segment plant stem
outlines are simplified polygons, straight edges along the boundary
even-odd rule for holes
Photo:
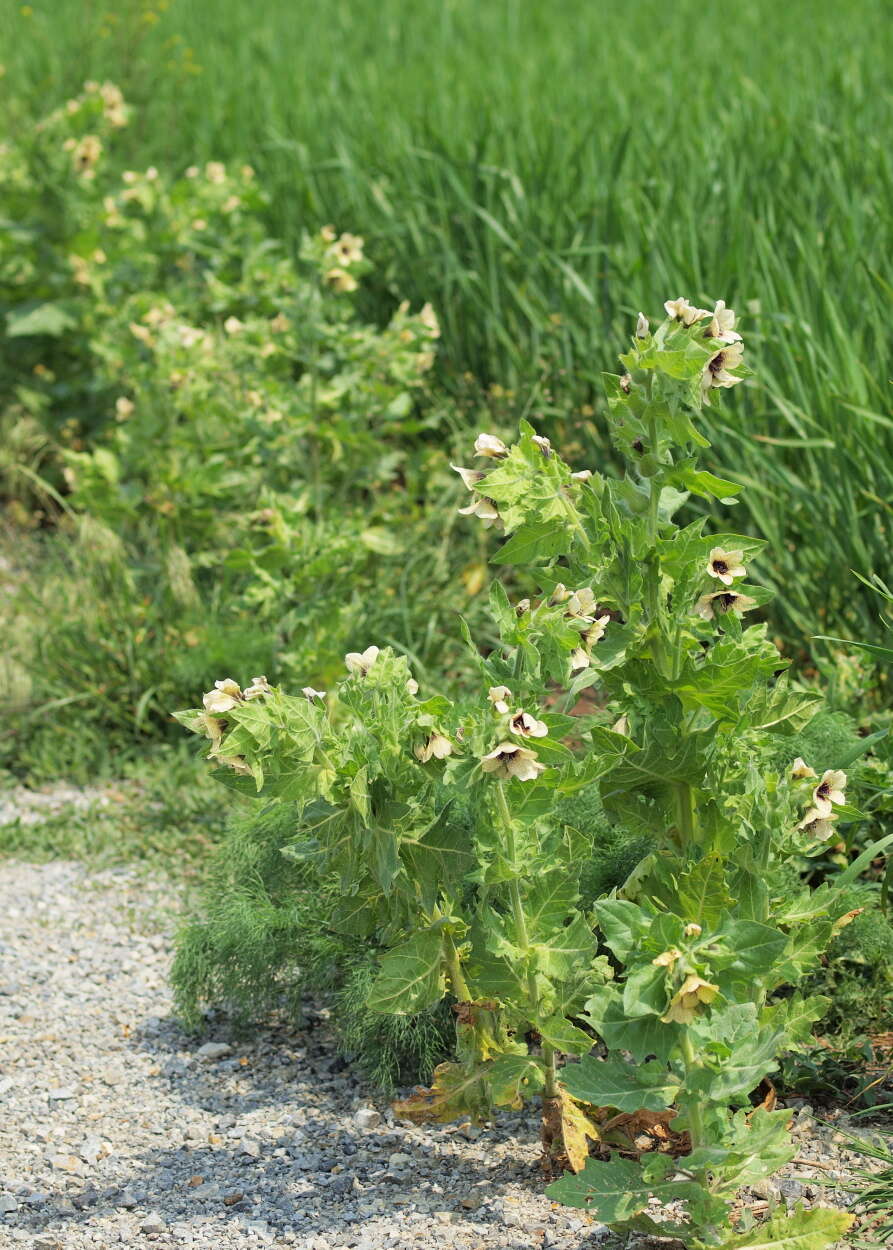
[[[452,991],[458,1002],[466,1002],[471,1001],[471,995],[461,969],[461,962],[451,934],[446,931],[443,935],[443,948],[444,960],[447,966]]]
[[[685,782],[678,782],[677,787],[677,801],[679,829],[684,845],[688,846],[696,840],[696,815],[694,801],[694,794],[692,786]]]
[[[542,1054],[545,1067],[543,1098],[548,1099],[559,1097],[556,1073],[555,1050],[553,1046],[543,1042],[542,1049]]]
[[[517,875],[510,881],[510,892],[517,943],[521,949],[527,966],[526,975],[531,1023],[535,1023],[538,1004],[538,990],[535,971],[529,966],[529,954],[530,944],[520,887],[520,881]],[[500,782],[497,786],[497,801],[506,836],[506,850],[514,868],[515,848],[511,814],[505,794],[503,786]]]
[[[700,1103],[692,1102],[686,1107],[689,1124],[689,1133],[691,1141],[692,1149],[698,1148],[703,1139],[703,1127],[702,1108]],[[700,1067],[689,1033],[685,1030],[680,1044],[680,1048],[685,1065],[687,1075],[695,1068]]]

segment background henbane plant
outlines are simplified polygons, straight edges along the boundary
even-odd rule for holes
[[[431,1088],[398,1105],[401,1115],[445,1119],[543,1096],[543,1146],[552,1165],[571,1169],[549,1192],[618,1226],[677,1236],[690,1245],[755,1246],[777,1229],[729,1233],[733,1195],[793,1157],[783,1112],[751,1107],[749,1095],[783,1051],[804,1044],[826,1001],[791,991],[850,917],[844,900],[865,856],[820,888],[791,889],[789,863],[824,849],[838,822],[859,815],[845,802],[846,772],[795,759],[777,768],[778,738],[803,727],[822,700],[791,685],[764,625],[744,626],[743,616],[768,594],[743,580],[760,543],[734,534],[705,534],[702,518],[681,528],[672,517],[689,494],[726,498],[741,488],[697,467],[705,439],[695,423],[703,407],[746,375],[735,315],[720,302],[712,313],[678,299],[654,334],[641,314],[622,375],[607,375],[612,441],[629,466],[623,479],[572,471],[527,422],[511,450],[494,435],[480,435],[474,448],[488,469],[457,469],[472,496],[467,511],[510,535],[495,559],[522,568],[532,594],[513,606],[497,581],[490,596],[501,644],[484,659],[465,633],[481,678],[482,698],[465,706],[421,694],[405,659],[375,646],[347,656],[349,675],[332,698],[310,688],[289,697],[257,678],[243,691],[232,679],[219,680],[200,708],[178,717],[209,740],[222,780],[241,791],[298,804],[302,820],[284,853],[338,886],[331,925],[386,949],[368,1005],[390,1015],[426,1010],[449,994],[455,1001],[459,1058],[438,1068]],[[586,833],[556,818],[565,796],[598,782],[603,804],[652,844],[623,885],[585,914],[579,908],[579,873],[592,848]],[[672,1129],[673,1149],[634,1161],[610,1152],[623,1117],[648,1113]],[[846,1215],[813,1210],[789,1217],[785,1231],[812,1248],[834,1242],[851,1223]],[[597,689],[597,711],[580,717],[554,710],[556,693],[568,711],[588,686]],[[651,1196],[682,1212],[658,1223],[646,1211]],[[471,823],[451,820],[451,789],[461,795]],[[594,1034],[606,1046],[606,1058],[591,1057]]]
[[[723,24],[721,43],[695,0],[680,0],[669,16],[657,0],[626,6],[496,0],[488,4],[360,0],[317,7],[273,0],[261,10],[244,0],[130,0],[114,6],[59,0],[50,6],[13,6],[5,25],[9,131],[12,135],[86,76],[119,81],[140,112],[125,137],[127,165],[249,160],[272,195],[273,232],[296,242],[304,229],[327,220],[363,230],[380,265],[364,304],[382,321],[400,297],[432,301],[444,317],[442,374],[455,389],[467,371],[500,387],[507,429],[530,404],[540,425],[571,411],[586,439],[582,408],[600,403],[597,371],[609,366],[624,320],[634,308],[655,306],[667,290],[724,290],[737,305],[761,306],[751,322],[762,360],[762,387],[738,398],[739,421],[709,420],[719,464],[733,462],[748,487],[736,524],[770,539],[762,576],[785,593],[772,604],[773,621],[797,650],[816,631],[873,639],[877,631],[875,606],[848,571],[884,571],[888,550],[891,432],[886,356],[893,179],[887,83],[892,34],[883,0],[778,4],[757,0]]]

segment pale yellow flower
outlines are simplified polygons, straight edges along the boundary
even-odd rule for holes
[[[131,400],[124,396],[119,396],[115,403],[116,416],[118,420],[123,421],[127,419],[133,413],[135,406]]]
[[[500,438],[483,432],[476,439],[474,447],[476,455],[492,458],[502,458],[508,455],[508,448]]]
[[[586,469],[571,473],[572,480],[583,482],[587,482],[593,475],[593,471]]]
[[[709,405],[709,393],[712,388],[730,388],[743,380],[729,371],[742,365],[743,359],[743,348],[740,342],[734,342],[714,355],[708,363],[701,376],[701,392],[704,403]]]
[[[557,583],[550,596],[549,603],[555,605],[566,602],[571,597],[571,593],[564,584],[559,582]]]
[[[572,593],[567,603],[566,614],[572,617],[591,622],[595,619],[595,612],[597,608],[597,603],[595,595],[592,589],[587,586]]]
[[[846,801],[845,792],[847,781],[847,774],[841,770],[826,770],[818,784],[813,791],[812,799],[814,808],[822,818],[830,817],[833,805],[844,805]]]
[[[482,758],[481,765],[484,772],[491,774],[498,779],[510,779],[514,777],[521,781],[534,780],[546,767],[537,759],[536,752],[509,742],[503,742]]]
[[[226,213],[231,213],[238,209],[241,204],[241,200],[239,196],[234,194],[228,197],[224,202],[222,206],[222,211]]]
[[[235,335],[241,333],[245,327],[243,322],[235,316],[230,316],[223,322],[223,328],[228,335]]]
[[[413,678],[409,678],[406,683],[406,689],[413,696],[417,694],[419,689],[419,683]]]
[[[432,758],[440,760],[449,756],[452,752],[452,745],[449,739],[443,735],[435,732],[430,735],[424,744],[416,747],[414,752],[418,759],[423,763],[429,762]]]
[[[824,841],[834,832],[834,822],[837,818],[834,813],[823,817],[817,809],[812,808],[797,827],[809,835],[810,839],[817,842]]]
[[[484,497],[478,497],[469,505],[456,511],[463,515],[474,515],[480,518],[487,529],[500,519],[499,514],[494,502]]]
[[[242,693],[238,684],[232,679],[228,678],[216,681],[213,689],[203,695],[203,705],[207,712],[214,714],[223,714],[231,710],[242,700]]]
[[[687,327],[711,315],[708,310],[700,309],[692,305],[683,296],[677,299],[665,302],[664,307],[668,317],[680,321]]]
[[[343,233],[329,250],[332,257],[339,265],[346,266],[362,261],[364,238],[348,233]]]
[[[811,779],[817,776],[816,772],[808,765],[802,757],[797,757],[791,767],[791,775],[792,779]]]
[[[587,651],[582,647],[577,647],[572,653],[570,659],[572,673],[589,667],[591,663],[591,658]]]
[[[692,1023],[696,1017],[701,1006],[711,1003],[719,993],[719,987],[707,982],[695,974],[690,974],[685,980],[680,988],[671,1000],[668,1011],[661,1019],[666,1023],[674,1022],[685,1025]]]
[[[648,320],[642,312],[638,314],[635,332],[635,337],[641,339],[648,337],[649,333],[649,324]]]
[[[152,346],[154,341],[151,332],[148,327],[132,321],[129,325],[130,331],[134,337],[148,346]]]
[[[746,573],[746,568],[743,563],[743,550],[737,550],[725,551],[722,547],[714,547],[710,552],[707,564],[707,571],[709,575],[718,579],[726,586],[730,586],[735,578],[744,577]]]
[[[540,449],[545,457],[551,456],[552,450],[550,440],[544,436],[537,435],[533,435],[532,440]]]
[[[590,648],[596,644],[604,637],[607,626],[610,622],[610,617],[607,613],[596,619],[584,634],[583,637],[585,644]]]
[[[377,659],[381,651],[377,646],[371,645],[362,653],[348,653],[345,657],[345,662],[348,669],[352,674],[362,676],[366,675]]]
[[[311,702],[315,700],[321,700],[325,698],[326,692],[317,690],[309,686],[302,688],[301,693]]]
[[[225,725],[225,721],[219,719],[205,712],[199,718],[206,735],[210,740],[212,744],[212,754],[216,749],[223,736]]]
[[[724,301],[720,300],[716,303],[710,324],[707,329],[706,336],[729,344],[741,341],[741,336],[734,329],[736,322],[736,315],[734,310],[727,308]]]
[[[208,758],[213,758],[219,763],[225,765],[238,774],[247,775],[251,775],[251,768],[247,763],[244,756],[230,756],[218,755],[212,751]]]
[[[266,676],[257,676],[252,678],[250,686],[246,688],[243,694],[244,699],[249,700],[255,699],[271,693],[272,689],[268,683]]]
[[[713,620],[717,613],[732,611],[742,613],[755,606],[755,599],[731,590],[723,590],[706,594],[700,598],[695,606],[695,614],[706,620]]]
[[[177,334],[180,345],[188,349],[200,344],[204,344],[206,340],[205,332],[198,328],[182,324],[177,329]]]
[[[329,224],[322,227],[320,231],[320,236],[325,243],[333,243],[337,237],[337,233],[334,226]]]
[[[506,686],[496,686],[490,688],[488,692],[488,699],[494,706],[494,710],[503,716],[508,713],[509,708],[508,704],[512,697],[511,691]]]
[[[548,733],[548,728],[544,723],[525,711],[518,711],[512,717],[510,723],[510,732],[525,737],[545,737]]]
[[[335,290],[341,293],[349,293],[358,290],[358,284],[355,278],[342,268],[336,267],[327,272],[324,276],[327,283]]]
[[[432,338],[436,338],[440,337],[441,332],[437,316],[431,304],[426,302],[420,311],[419,315],[419,319]]]
[[[281,333],[289,329],[291,324],[290,320],[287,316],[280,312],[270,320],[270,328],[273,333]]]
[[[73,148],[72,159],[75,170],[83,177],[92,176],[93,170],[99,159],[102,152],[102,143],[96,135],[86,135]]]
[[[684,927],[684,936],[689,937],[699,937],[702,933],[702,926],[695,922],[691,922]]]
[[[216,161],[210,161],[205,166],[205,175],[209,182],[216,184],[222,184],[226,179],[226,171],[225,166],[222,162]]]
[[[680,951],[677,948],[673,947],[658,955],[651,961],[654,966],[667,968],[671,973],[676,963],[682,956]]]

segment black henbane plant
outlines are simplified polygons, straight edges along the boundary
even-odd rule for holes
[[[776,1226],[731,1234],[728,1217],[735,1193],[793,1157],[784,1112],[752,1107],[750,1096],[783,1051],[803,1045],[826,1002],[790,991],[845,922],[844,886],[773,890],[773,878],[790,859],[822,850],[847,808],[845,773],[794,758],[779,771],[777,740],[808,722],[820,700],[793,687],[763,625],[744,622],[768,594],[745,579],[760,542],[733,534],[705,534],[703,518],[681,528],[673,514],[691,494],[728,500],[741,488],[697,467],[704,440],[695,423],[700,407],[746,375],[734,314],[720,303],[711,314],[677,299],[654,334],[641,315],[622,375],[606,377],[613,440],[630,465],[621,481],[571,469],[526,422],[514,447],[486,433],[474,445],[481,469],[457,469],[472,498],[466,511],[509,536],[493,558],[529,580],[531,596],[513,605],[498,581],[490,594],[502,645],[484,659],[467,636],[481,679],[480,699],[460,706],[439,695],[421,697],[405,659],[373,646],[347,657],[348,675],[330,700],[309,688],[294,698],[256,678],[245,692],[228,678],[181,720],[209,738],[224,781],[244,790],[299,803],[303,822],[291,852],[339,883],[335,925],[387,948],[368,1003],[382,1013],[418,1012],[451,995],[457,1022],[457,1061],[438,1067],[433,1085],[397,1105],[402,1116],[444,1119],[543,1098],[543,1145],[550,1166],[569,1169],[549,1193],[614,1225],[676,1236],[692,1246],[758,1247],[782,1235]],[[578,882],[594,849],[589,833],[559,818],[568,797],[598,782],[604,811],[650,848],[619,889],[582,912]],[[817,1210],[788,1217],[783,1233],[804,1250],[832,1243],[850,1225],[847,1215]],[[672,1148],[636,1158],[621,1128],[631,1117],[657,1125]],[[673,1206],[673,1217],[660,1223],[645,1211],[651,1196]],[[593,712],[571,715],[587,686],[597,693]],[[452,794],[460,795],[472,821],[451,821]],[[598,1037],[608,1057],[591,1056]]]

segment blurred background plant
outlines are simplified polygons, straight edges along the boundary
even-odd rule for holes
[[[576,427],[583,457],[608,454],[601,433],[599,376],[636,311],[682,292],[699,300],[720,294],[747,319],[748,341],[760,358],[760,380],[730,423],[716,414],[710,434],[718,455],[750,489],[735,521],[768,538],[777,626],[790,651],[800,656],[817,631],[875,640],[875,606],[849,570],[883,572],[888,558],[893,440],[888,384],[891,218],[884,208],[893,195],[887,74],[893,39],[883,0],[779,5],[759,0],[724,25],[721,51],[695,0],[680,0],[670,21],[656,0],[627,7],[537,3],[420,0],[409,13],[399,0],[350,0],[320,7],[273,0],[261,12],[240,0],[128,0],[116,6],[60,0],[14,10],[7,25],[6,88],[10,132],[45,113],[45,101],[76,94],[85,75],[118,82],[135,106],[133,122],[119,137],[120,160],[136,168],[251,161],[267,194],[269,233],[296,250],[306,229],[330,220],[363,229],[377,261],[359,300],[365,316],[382,325],[402,298],[436,303],[444,332],[437,375],[461,405],[496,386],[510,429],[521,410],[546,426],[559,419]],[[812,645],[827,675],[837,664],[821,643]],[[703,67],[722,64],[722,90]]]

